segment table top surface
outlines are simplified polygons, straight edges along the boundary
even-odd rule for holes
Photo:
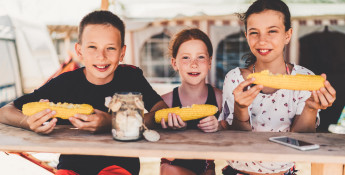
[[[345,164],[345,135],[334,134],[330,133],[301,133],[253,132],[231,131],[221,131],[213,133],[204,133],[198,130],[174,131],[159,131],[161,138],[158,142],[149,142],[144,139],[138,141],[124,142],[114,140],[111,133],[94,134],[87,131],[80,130],[66,126],[57,126],[51,134],[47,135],[41,135],[27,130],[6,125],[0,123],[0,150],[11,152],[52,152],[66,154],[91,155],[119,156],[128,157],[170,157],[190,159],[213,159],[236,160],[288,161],[303,162],[336,163],[340,163]],[[275,136],[286,136],[321,145],[319,150],[301,151],[269,141],[269,137]]]

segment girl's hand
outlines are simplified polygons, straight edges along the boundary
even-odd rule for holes
[[[334,102],[336,98],[336,91],[326,79],[326,74],[321,74],[322,77],[325,78],[324,87],[320,88],[320,90],[314,91],[312,91],[312,95],[311,96],[306,102],[307,107],[311,108],[309,109],[314,109],[316,110],[321,109],[325,109],[331,106]]]
[[[79,129],[93,132],[104,131],[111,128],[111,115],[105,112],[95,109],[94,108],[95,113],[90,115],[78,114],[74,115],[74,116],[69,118],[69,119],[72,124],[73,125]]]
[[[41,111],[31,116],[26,116],[21,123],[25,121],[27,122],[31,130],[37,133],[44,134],[48,134],[52,132],[56,124],[57,120],[58,119],[54,118],[51,121],[47,122],[50,119],[56,114],[56,111],[51,111],[50,109],[46,109],[46,110]],[[49,100],[43,99],[41,99],[40,102],[49,102]]]
[[[197,125],[202,131],[207,132],[216,132],[218,129],[218,121],[216,117],[214,116],[209,116],[201,120],[200,121],[198,125]]]
[[[164,119],[162,118],[161,122],[162,128],[167,129],[168,127],[172,129],[176,130],[177,129],[182,130],[180,129],[185,129],[187,127],[187,123],[182,120],[180,116],[179,116],[174,113],[169,113],[168,116],[168,126],[166,124]]]
[[[237,112],[240,112],[247,111],[249,105],[252,104],[252,103],[256,97],[260,92],[263,88],[263,86],[261,85],[256,85],[247,90],[249,85],[251,85],[255,80],[255,78],[251,78],[242,82],[235,88],[233,92],[234,98],[234,108],[240,111]],[[238,120],[243,121],[247,121],[249,120],[249,116],[247,116],[244,118],[243,119],[243,115],[238,115],[239,118],[237,118]]]

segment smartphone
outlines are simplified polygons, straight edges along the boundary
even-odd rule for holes
[[[315,144],[299,140],[295,139],[285,136],[280,136],[278,137],[270,137],[269,139],[270,141],[285,145],[290,147],[304,151],[309,150],[318,149],[321,147],[317,144]]]

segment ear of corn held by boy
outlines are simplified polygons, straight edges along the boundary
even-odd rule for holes
[[[56,113],[53,117],[58,117],[63,119],[67,119],[72,116],[76,114],[87,114],[87,115],[91,114],[95,111],[94,110],[92,106],[88,104],[80,104],[64,103],[60,103],[60,102],[56,104],[52,102],[31,102],[23,105],[22,110],[23,114],[29,116],[46,109],[51,109],[52,111],[56,111]]]
[[[187,121],[201,118],[214,115],[218,110],[218,109],[216,106],[207,104],[194,104],[190,107],[185,107],[181,108],[179,107],[169,108],[163,109],[156,111],[155,116],[155,121],[156,123],[160,123],[163,117],[166,122],[168,121],[168,114],[171,113],[175,113],[175,114],[180,116],[183,121]]]
[[[249,79],[253,77],[255,78],[254,84],[259,84],[264,86],[273,88],[278,89],[300,90],[318,90],[322,87],[324,87],[324,83],[325,79],[322,76],[318,75],[304,75],[300,74],[294,75],[285,75],[279,74],[275,75],[270,73],[267,69],[263,71],[258,73],[253,73],[248,75],[247,79]]]

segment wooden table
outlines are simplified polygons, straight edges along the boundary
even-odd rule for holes
[[[125,142],[115,141],[110,133],[97,134],[93,134],[89,132],[70,128],[66,126],[59,126],[49,135],[40,135],[30,131],[2,124],[0,124],[0,151],[25,152],[53,152],[65,154],[96,155],[136,157],[165,157],[205,159],[244,160],[283,161],[308,162],[318,163],[317,169],[314,168],[314,171],[332,172],[338,174],[345,174],[343,168],[343,164],[345,164],[345,135],[340,135],[328,133],[281,133],[259,132],[224,131],[213,133],[203,133],[197,130],[177,131],[160,131],[161,139],[157,142],[150,142],[143,140],[132,142]],[[321,145],[319,150],[301,151],[268,141],[268,137],[284,135]]]

